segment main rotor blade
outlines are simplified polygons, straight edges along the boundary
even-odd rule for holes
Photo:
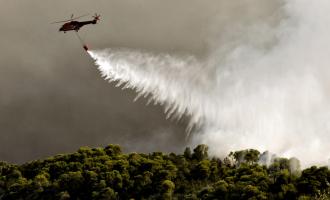
[[[73,16],[73,15],[72,13],[71,18],[71,19],[69,19],[61,21],[52,22],[51,24],[60,23],[72,21],[76,19],[78,19],[86,16],[90,14],[88,14],[82,15],[78,17],[74,18],[72,18]]]
[[[89,15],[90,14],[85,14],[83,15],[82,15],[78,17],[73,18],[70,20],[73,20],[81,18]]]
[[[66,20],[62,21],[52,22],[51,24],[59,23],[68,22],[72,20],[70,19],[71,20]]]

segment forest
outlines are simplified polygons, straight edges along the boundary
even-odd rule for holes
[[[124,153],[119,145],[110,145],[103,148],[82,147],[74,153],[58,155],[41,160],[36,160],[20,165],[0,162],[0,200],[35,199],[73,199],[88,200],[92,199],[113,200],[125,199],[136,200],[143,199],[194,200],[201,199],[205,200],[214,199],[237,199],[297,199],[301,200],[316,199],[329,199],[330,185],[330,172],[328,167],[320,167],[314,166],[301,170],[299,162],[296,158],[281,158],[266,152],[261,153],[257,150],[251,149],[232,152],[224,159],[208,156],[208,146],[203,144],[197,146],[193,149],[187,147],[182,154],[154,152],[148,154],[142,153]]]

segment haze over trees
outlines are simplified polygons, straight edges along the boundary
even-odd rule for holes
[[[253,149],[232,152],[224,159],[209,157],[207,145],[199,145],[193,149],[186,148],[183,154],[155,152],[147,154],[139,153],[122,153],[121,147],[117,145],[109,145],[104,148],[97,148],[81,147],[76,153],[58,155],[42,160],[38,160],[20,165],[11,164],[4,162],[0,162],[0,199],[6,200],[19,199],[105,199],[185,199],[189,200],[200,199],[320,199],[329,199],[330,179],[330,170],[326,167],[311,167],[301,171],[298,160],[294,158],[289,159],[273,157],[269,152],[261,153]]]

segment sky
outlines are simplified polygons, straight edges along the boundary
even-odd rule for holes
[[[330,18],[328,11],[330,4],[327,0],[314,1],[302,0],[241,0],[237,1],[219,0],[67,0],[32,0],[28,1],[14,0],[0,0],[0,25],[1,29],[0,52],[0,160],[19,163],[60,153],[73,152],[81,146],[104,146],[109,143],[120,144],[126,152],[136,151],[143,152],[157,151],[180,152],[188,145],[206,142],[217,155],[241,148],[256,148],[273,151],[285,156],[297,156],[310,164],[328,158],[329,110],[328,52],[330,48],[328,25]],[[162,106],[146,105],[147,101],[143,98],[134,103],[136,92],[115,87],[117,83],[109,83],[102,77],[93,60],[83,49],[74,33],[58,33],[61,24],[50,23],[69,18],[71,14],[78,15],[91,14],[79,20],[91,20],[94,13],[102,14],[100,24],[83,27],[79,33],[90,49],[106,52],[108,48],[115,50],[104,54],[117,56],[118,60],[106,60],[102,73],[112,71],[112,64],[127,64],[120,67],[132,70],[132,76],[125,81],[142,85],[136,87],[151,89],[146,92],[155,93],[160,102],[168,102],[192,113],[192,118],[185,116],[181,120],[167,119]],[[192,55],[198,62],[196,66],[188,65],[183,69],[178,70],[177,65],[166,67],[168,57],[156,57],[160,53],[175,55]],[[203,131],[194,130],[195,135],[189,135],[185,130],[194,117],[204,123]],[[139,66],[122,56],[127,54],[113,49],[129,48],[129,54],[142,59]],[[164,84],[151,84],[164,79]],[[140,73],[151,77],[137,77]],[[198,71],[189,72],[189,67]],[[178,59],[179,66],[183,63]]]
[[[82,37],[91,48],[122,47],[145,49],[154,51],[189,52],[200,54],[204,52],[206,42],[203,38],[207,23],[217,11],[218,7],[212,6],[216,1],[203,2],[186,0],[178,2],[174,1],[146,0],[100,0],[96,1],[82,0],[59,1],[45,0],[33,0],[29,1],[13,0],[0,0],[0,21],[1,31],[0,44],[1,48],[0,53],[0,160],[19,163],[60,153],[73,152],[81,146],[103,146],[110,143],[121,144],[125,151],[181,151],[187,145],[185,128],[187,120],[166,120],[162,106],[145,106],[146,101],[142,99],[134,103],[135,92],[128,90],[123,91],[117,88],[103,80],[90,57],[84,52],[74,33],[62,33],[58,32],[60,24],[49,24],[52,22],[69,18],[73,12],[76,16],[88,13],[92,15],[96,13],[102,14],[99,25],[83,27],[80,33]],[[80,20],[90,20],[92,16],[88,16]]]

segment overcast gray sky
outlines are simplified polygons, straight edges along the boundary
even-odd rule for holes
[[[23,1],[19,0],[1,0],[0,21],[1,31],[0,44],[1,48],[0,53],[0,159],[12,162],[22,162],[58,153],[71,152],[84,145],[93,146],[101,146],[111,143],[119,143],[128,151],[180,151],[185,145],[185,123],[166,120],[161,107],[155,106],[146,106],[144,100],[133,103],[135,93],[131,91],[123,91],[104,81],[100,76],[90,57],[84,52],[73,32],[64,34],[57,32],[60,24],[52,25],[49,22],[66,19],[73,13],[77,16],[87,13],[93,14],[96,12],[102,15],[100,25],[83,27],[80,33],[88,45],[94,48],[119,47],[125,47],[146,49],[154,51],[170,51],[199,52],[203,51],[203,41],[202,36],[205,23],[210,16],[209,11],[215,9],[201,1],[186,1],[132,0],[101,0],[97,1],[79,0],[64,1],[40,0]],[[80,20],[90,20],[90,16]],[[186,7],[188,2],[191,6]]]
[[[134,103],[135,92],[123,91],[106,82],[100,76],[90,57],[84,52],[73,32],[65,34],[58,32],[60,24],[51,25],[50,22],[69,18],[72,13],[76,15],[100,13],[102,18],[98,25],[82,27],[80,34],[91,48],[99,49],[111,47],[125,47],[164,52],[183,52],[203,56],[207,51],[212,34],[217,35],[223,24],[239,19],[238,13],[255,12],[251,7],[245,7],[248,1],[244,0],[229,3],[224,0],[117,0],[32,0],[28,1],[16,0],[0,0],[0,47],[0,159],[12,162],[22,162],[59,153],[71,152],[82,146],[103,146],[109,143],[117,143],[123,146],[126,151],[181,151],[186,145],[184,120],[179,122],[166,120],[161,106],[145,106],[145,99]],[[272,3],[259,0],[253,0],[257,5],[273,7]],[[213,30],[215,18],[219,26]],[[88,16],[80,20],[89,20],[92,16]],[[248,22],[248,18],[242,18]]]

